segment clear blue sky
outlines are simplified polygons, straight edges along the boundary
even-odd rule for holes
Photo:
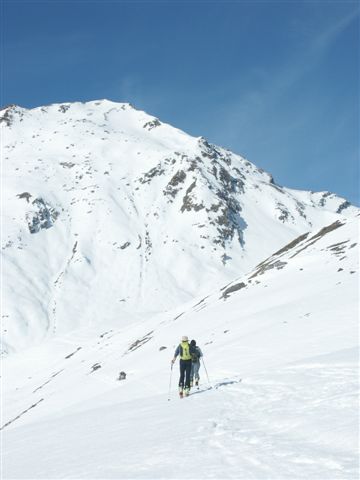
[[[209,141],[231,149],[273,174],[277,183],[294,188],[313,190],[331,190],[359,206],[359,3],[355,1],[320,1],[163,0],[99,1],[79,0],[47,1],[2,0],[2,75],[1,104],[17,103],[27,108],[56,102],[92,100],[102,98],[128,102],[194,135],[207,137]]]

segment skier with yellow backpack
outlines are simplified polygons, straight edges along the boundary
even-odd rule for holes
[[[190,392],[190,377],[192,362],[192,357],[190,352],[190,348],[189,341],[187,336],[183,336],[181,342],[177,347],[174,354],[174,357],[171,362],[173,365],[176,360],[177,356],[180,356],[180,369],[179,390],[179,394],[182,399],[183,395],[188,396]]]

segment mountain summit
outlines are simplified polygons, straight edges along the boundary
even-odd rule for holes
[[[102,324],[123,326],[137,319],[143,319],[190,302],[199,295],[205,295],[253,269],[259,262],[303,233],[354,215],[359,211],[342,198],[328,192],[312,192],[293,190],[277,185],[271,176],[242,157],[223,148],[210,144],[204,137],[195,138],[127,104],[103,100],[94,102],[57,104],[29,110],[13,105],[0,111],[2,133],[4,228],[2,251],[5,276],[3,319],[4,354],[15,351],[40,340],[46,335],[66,333],[78,327]]]

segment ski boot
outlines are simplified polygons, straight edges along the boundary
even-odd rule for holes
[[[190,393],[190,388],[185,388],[184,393],[186,397],[188,397]]]
[[[179,387],[179,397],[182,398],[183,398],[184,394],[184,392],[183,387]]]

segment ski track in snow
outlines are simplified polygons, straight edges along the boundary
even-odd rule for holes
[[[109,478],[113,479],[180,478],[287,479],[356,479],[358,471],[358,459],[353,450],[357,440],[357,428],[349,437],[348,422],[357,418],[357,378],[356,363],[332,362],[330,356],[329,361],[295,365],[245,379],[240,383],[229,383],[180,400],[173,390],[170,403],[164,394],[149,397],[147,401],[137,400],[116,404],[114,395],[108,406],[71,414],[71,407],[56,419],[45,419],[37,423],[11,429],[4,433],[4,478],[30,479],[61,478],[94,479]],[[22,462],[15,460],[22,451]]]
[[[270,175],[239,156],[209,143],[203,137],[195,138],[127,105],[105,101],[58,105],[29,110],[13,106],[2,111],[4,134],[4,198],[7,202],[6,233],[1,251],[8,281],[4,284],[2,410],[2,479],[70,479],[75,480],[126,479],[353,480],[359,478],[359,447],[358,254],[358,209],[332,193],[295,191],[276,185]],[[174,368],[170,402],[168,396],[170,360],[179,339],[186,333],[199,341],[213,384],[205,383],[187,399],[177,398],[178,371]],[[126,381],[118,381],[119,371],[126,371]]]

